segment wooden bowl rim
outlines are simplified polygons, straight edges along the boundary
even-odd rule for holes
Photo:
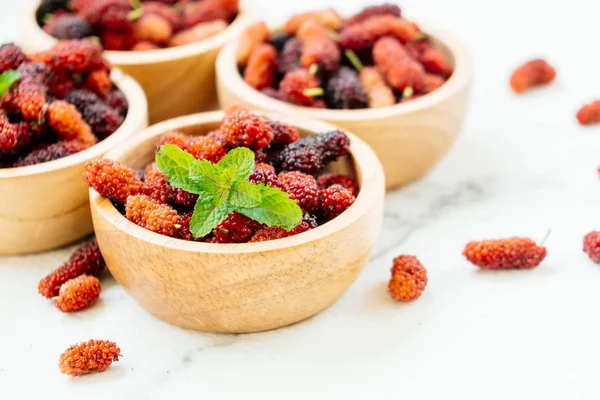
[[[363,216],[375,205],[377,196],[384,197],[384,191],[377,192],[377,178],[384,179],[382,166],[372,149],[363,140],[346,131],[351,141],[351,153],[357,173],[363,177],[359,193],[354,204],[334,220],[309,231],[291,237],[260,243],[218,244],[191,242],[172,238],[149,231],[133,223],[119,213],[110,200],[103,198],[94,190],[90,188],[90,204],[115,229],[121,230],[141,241],[175,250],[180,250],[197,253],[222,253],[227,254],[256,253],[300,246],[322,239],[327,236],[343,229]],[[107,154],[107,158],[118,160],[145,141],[169,131],[205,124],[220,123],[225,113],[221,111],[214,111],[175,118],[159,123],[148,128],[116,149]],[[300,119],[269,113],[263,113],[268,116],[307,131],[320,132],[339,129],[333,125],[319,121]]]
[[[185,45],[162,49],[145,51],[105,51],[105,56],[113,63],[117,65],[127,66],[170,62],[176,60],[189,58],[220,48],[239,34],[246,25],[249,19],[243,2],[241,2],[239,11],[236,17],[223,32],[201,41]],[[30,1],[28,5],[24,7],[22,23],[32,25],[37,32],[36,33],[39,38],[44,38],[48,43],[53,42],[57,42],[59,40],[45,33],[36,22],[35,15],[36,10],[39,5],[39,1]]]
[[[129,106],[127,114],[122,123],[116,131],[107,138],[87,149],[73,155],[56,160],[30,166],[11,168],[0,168],[0,180],[5,178],[28,177],[52,172],[63,169],[66,169],[78,164],[97,158],[108,151],[117,144],[132,134],[132,131],[138,129],[140,120],[147,120],[148,107],[145,95],[141,87],[134,79],[127,75],[117,68],[113,68],[110,78],[113,83],[122,91],[126,98]]]
[[[239,39],[232,41],[223,48],[218,56],[216,64],[219,84],[227,85],[232,93],[238,94],[240,98],[259,108],[279,113],[289,113],[308,118],[331,121],[356,121],[381,119],[405,115],[435,106],[453,97],[469,85],[473,74],[473,68],[471,56],[463,43],[446,30],[435,28],[425,23],[417,23],[428,35],[448,48],[455,61],[455,67],[452,76],[439,88],[433,92],[406,103],[396,104],[392,106],[373,109],[334,110],[328,109],[318,109],[290,104],[270,97],[254,89],[245,82],[239,72],[235,58],[235,53],[238,45]]]

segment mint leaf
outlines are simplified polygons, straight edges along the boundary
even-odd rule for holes
[[[237,181],[233,183],[231,191],[229,195],[229,203],[233,206],[237,207],[250,208],[259,206],[262,202],[262,191],[260,186],[247,181]]]
[[[270,226],[279,226],[289,231],[295,227],[301,222],[302,216],[302,211],[295,201],[291,200],[288,194],[277,188],[268,187],[263,185],[256,185],[260,187],[262,194],[262,200],[260,205],[252,208],[246,208],[237,206],[233,208],[238,212],[260,223]]]
[[[227,169],[221,169],[218,165],[213,164],[206,160],[195,160],[190,169],[190,179],[204,191],[211,194],[215,200],[214,204],[219,205],[225,203],[229,195],[230,188],[233,181],[234,167]]]
[[[2,96],[20,77],[21,76],[19,72],[15,70],[8,70],[0,74],[0,96]]]
[[[247,180],[253,171],[255,166],[255,157],[254,152],[247,148],[237,148],[230,151],[218,164],[219,167],[224,168],[235,167],[235,180]]]
[[[232,210],[230,206],[226,203],[219,205],[214,205],[213,198],[208,192],[200,195],[194,209],[194,213],[190,222],[190,230],[195,238],[200,238],[207,235],[219,224],[227,217]]]
[[[190,167],[196,160],[192,155],[171,144],[166,145],[161,146],[155,157],[158,169],[164,174],[168,182],[173,186],[184,190],[191,193],[200,194],[203,188],[190,179]]]

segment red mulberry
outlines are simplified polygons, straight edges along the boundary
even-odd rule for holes
[[[289,172],[286,172],[279,175],[279,183],[282,190],[290,195],[291,199],[296,201],[302,209],[308,212],[314,212],[319,206],[319,189],[316,181],[312,176],[296,171]]]
[[[71,140],[75,139],[88,146],[94,145],[98,139],[92,134],[90,126],[85,122],[75,106],[61,100],[56,100],[51,103],[47,111],[47,121],[51,128],[54,129],[59,136],[67,140]]]
[[[441,50],[430,47],[427,47],[425,51],[421,55],[418,60],[419,60],[427,72],[441,76],[447,79],[452,73],[452,69],[446,57]]]
[[[92,340],[69,347],[60,357],[59,362],[61,373],[73,376],[77,376],[89,373],[93,371],[103,372],[114,362],[119,361],[120,350],[114,342],[99,340]]]
[[[425,73],[423,67],[416,61],[410,57],[405,49],[396,39],[387,37],[377,41],[373,49],[373,56],[375,62],[382,72],[391,86],[395,89],[401,92],[409,86],[416,91],[420,91],[424,86]]]
[[[89,72],[106,67],[106,63],[102,55],[102,47],[92,39],[81,39],[83,40],[61,41],[54,47],[48,51],[47,56],[44,61],[55,69],[76,72]]]
[[[16,162],[15,167],[21,167],[35,165],[63,158],[84,150],[88,147],[75,139],[70,141],[64,141],[51,144],[43,145],[35,149],[25,156]]]
[[[169,184],[165,176],[158,169],[154,163],[147,171],[143,186],[143,192],[161,204],[169,204],[173,203],[188,209],[192,209],[197,201],[198,197],[197,195],[187,192],[179,188],[176,188]]]
[[[7,43],[0,46],[0,74],[8,70],[15,70],[21,65],[29,61],[29,57],[17,46],[13,43]]]
[[[203,160],[207,160],[213,163],[218,163],[226,154],[226,150],[224,145],[220,142],[210,138],[206,136],[200,136],[192,139],[189,145],[188,150],[196,159]]]
[[[189,147],[191,139],[187,136],[181,133],[177,132],[167,132],[161,137],[157,143],[157,149],[167,144],[171,144],[176,146],[185,151],[189,151]]]
[[[522,93],[531,88],[536,86],[548,84],[554,80],[556,76],[556,70],[543,59],[534,59],[524,64],[515,70],[510,80],[510,86],[515,93]]]
[[[323,10],[312,11],[295,15],[288,19],[284,26],[283,30],[289,35],[295,35],[300,27],[306,22],[311,20],[315,20],[326,27],[334,31],[339,30],[342,24],[342,18],[337,12],[332,9],[325,9]]]
[[[90,72],[87,76],[84,82],[84,87],[89,90],[95,93],[102,98],[105,98],[109,92],[112,86],[109,76],[106,70],[102,69]]]
[[[578,122],[582,125],[590,125],[595,124],[600,122],[600,99],[593,102],[585,105],[579,110],[577,114],[577,118]]]
[[[311,96],[306,95],[307,89],[315,89],[319,87],[319,80],[306,69],[298,69],[286,74],[280,83],[280,90],[290,102],[299,105],[308,106],[312,104],[315,99]]]
[[[269,120],[262,116],[252,113],[244,111],[240,111],[227,115],[224,119],[221,127],[221,131],[225,138],[227,146],[242,146],[250,148],[254,150],[267,148],[273,139],[273,131],[269,124]]]
[[[170,22],[159,14],[152,13],[148,14],[144,13],[134,24],[134,37],[140,42],[148,42],[152,44],[166,44],[171,38],[173,34],[172,26]]]
[[[353,50],[360,50],[370,48],[380,39],[384,37],[392,37],[403,43],[413,40],[420,32],[419,28],[413,23],[403,19],[390,15],[382,15],[369,18],[364,21],[343,29],[341,32],[339,41],[342,47]]]
[[[126,205],[126,218],[141,227],[156,233],[168,236],[173,237],[181,227],[179,224],[179,217],[178,212],[168,205],[159,203],[145,195],[135,195],[127,198]]]
[[[191,241],[196,241],[190,229],[190,223],[193,215],[193,211],[189,211],[181,214],[180,216],[179,223],[181,226],[175,237],[182,240]]]
[[[65,70],[54,70],[49,79],[48,85],[47,86],[48,90],[48,94],[53,97],[61,99],[66,97],[69,93],[77,88],[78,84],[75,80],[76,76],[70,72]]]
[[[353,196],[357,196],[359,191],[358,183],[354,179],[349,176],[338,174],[331,173],[329,174],[325,174],[318,177],[318,184],[321,189],[326,189],[331,186],[336,184],[340,185],[351,192]]]
[[[268,87],[272,87],[275,82],[275,75],[277,67],[277,53],[274,47],[269,44],[262,43],[255,46],[249,58],[247,67],[244,71],[244,79],[248,85],[258,90]]]
[[[280,239],[289,237],[294,236],[312,229],[309,223],[303,220],[298,226],[289,231],[287,231],[280,227],[267,227],[259,229],[252,237],[250,241],[251,243],[262,242]]]
[[[443,78],[438,75],[430,74],[425,74],[422,91],[426,94],[434,91],[441,87],[445,82]]]
[[[336,43],[329,35],[326,29],[322,24],[315,20],[311,19],[302,24],[299,29],[296,36],[302,43],[302,53],[300,61],[303,66],[308,68],[314,65],[318,65],[323,70],[327,72],[332,72],[338,69],[340,64],[340,51]]]
[[[367,96],[362,86],[356,71],[347,67],[342,67],[329,79],[325,93],[326,102],[329,108],[336,109],[358,109],[367,107]]]
[[[40,118],[43,108],[46,104],[46,97],[44,88],[38,80],[28,77],[24,77],[17,82],[6,92],[2,98],[2,106],[10,112],[17,111],[27,120],[36,121]]]
[[[274,171],[274,169],[269,169],[261,167],[261,165],[267,165],[265,164],[257,164],[255,169],[248,179],[251,183],[258,184],[262,184],[268,186],[275,187],[279,187],[279,183],[277,175]]]
[[[60,287],[59,296],[55,307],[64,312],[72,312],[81,310],[89,307],[96,301],[100,294],[101,288],[98,278],[86,275],[80,275],[79,277],[69,280]]]
[[[320,197],[320,209],[326,219],[330,220],[335,218],[345,211],[347,209],[355,202],[355,198],[351,191],[338,184],[334,184],[325,189],[321,190],[319,197]]]
[[[32,131],[30,124],[25,122],[17,123],[11,123],[5,113],[0,112],[0,154],[3,153],[11,152],[28,147],[33,141],[36,135],[34,131]]]
[[[183,20],[184,26],[189,28],[203,22],[207,22],[220,19],[231,22],[238,12],[238,0],[204,0],[200,2],[194,2],[185,7],[183,13]]]
[[[69,260],[56,270],[51,273],[40,281],[38,286],[38,290],[41,295],[47,298],[51,298],[59,295],[59,291],[61,286],[68,281],[84,274],[98,277],[106,265],[96,241],[94,240],[83,245],[73,253]]]
[[[413,256],[402,255],[394,259],[393,266],[391,273],[391,278],[388,284],[388,289],[391,296],[394,300],[405,302],[410,302],[419,298],[424,290],[428,281],[426,268],[421,264],[417,258]]]
[[[100,194],[101,196],[118,202],[124,204],[129,196],[134,196],[140,193],[142,189],[142,183],[134,170],[116,161],[109,159],[101,159],[93,161],[87,162],[84,167],[84,173],[83,177],[86,183]]]
[[[515,237],[511,238],[496,240],[475,241],[468,243],[462,254],[472,263],[480,268],[489,269],[529,269],[537,267],[545,258],[547,254],[546,248],[542,246],[538,246],[533,240],[526,238]]]
[[[369,108],[377,108],[391,106],[396,103],[396,98],[391,88],[389,87],[380,73],[375,67],[364,67],[360,73],[360,82],[367,94]]]
[[[219,243],[223,244],[228,243],[246,243],[252,236],[257,226],[257,223],[249,218],[236,212],[233,212],[213,230],[214,237],[210,239],[210,243]]]
[[[384,3],[384,4],[373,6],[369,6],[365,8],[360,12],[349,18],[344,22],[344,29],[349,27],[365,21],[374,16],[391,15],[397,17],[401,17],[401,9],[397,5],[389,3]]]
[[[117,31],[127,29],[131,23],[127,17],[132,8],[128,0],[96,0],[89,3],[80,13],[93,28],[104,29],[110,31]]]
[[[600,232],[594,231],[585,236],[583,249],[586,254],[596,263],[600,264]]]
[[[260,44],[267,41],[269,38],[269,30],[265,22],[258,22],[249,26],[240,37],[238,46],[236,52],[236,58],[238,65],[246,65],[254,48]]]
[[[277,121],[270,121],[270,125],[274,133],[274,136],[272,144],[274,145],[283,146],[290,144],[299,140],[300,136],[298,130],[291,126],[282,123]]]

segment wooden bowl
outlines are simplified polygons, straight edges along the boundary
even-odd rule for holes
[[[472,78],[472,62],[467,51],[460,42],[445,32],[422,26],[423,30],[433,39],[434,44],[444,52],[454,67],[454,74],[443,86],[434,92],[413,101],[379,109],[343,110],[316,109],[292,105],[272,98],[257,91],[245,83],[238,71],[235,59],[237,42],[232,42],[223,49],[217,60],[217,88],[220,105],[224,108],[235,102],[241,102],[253,109],[263,110],[326,121],[353,132],[367,143],[379,156],[384,169],[388,189],[397,187],[421,177],[433,168],[451,147],[460,132],[467,108]]]
[[[129,103],[128,113],[123,123],[111,136],[99,143],[77,154],[46,163],[25,167],[0,169],[0,203],[3,209],[0,215],[0,255],[22,254],[50,250],[73,242],[91,233],[93,229],[91,220],[88,196],[88,189],[82,178],[84,163],[101,156],[127,138],[147,127],[147,103],[141,87],[130,77],[115,69],[110,76],[112,80],[124,93]]]
[[[205,40],[187,45],[159,50],[138,52],[128,51],[106,51],[105,55],[109,61],[139,82],[146,94],[149,106],[149,117],[152,124],[166,119],[210,109],[216,109],[217,105],[215,69],[215,61],[220,49],[243,30],[248,18],[241,12],[225,31]],[[50,48],[56,43],[56,39],[44,32],[36,22],[35,13],[39,2],[33,1],[26,4],[23,8],[20,25],[22,45],[27,52],[41,51]]]
[[[163,320],[181,327],[213,332],[254,332],[279,328],[308,318],[328,307],[339,298],[357,277],[368,260],[381,227],[384,192],[384,179],[381,166],[374,153],[365,143],[353,135],[349,135],[352,141],[351,156],[332,165],[333,170],[354,174],[362,187],[354,204],[339,217],[318,228],[296,236],[264,243],[230,244],[195,243],[162,236],[142,228],[129,221],[116,210],[112,203],[91,190],[90,197],[95,230],[100,247],[113,276],[143,308]],[[173,119],[149,128],[123,146],[106,156],[139,169],[153,159],[156,142],[162,133],[177,129],[188,134],[201,135],[217,127],[224,116],[222,112],[212,112]],[[303,135],[332,130],[333,126],[321,122],[271,116],[298,128]]]

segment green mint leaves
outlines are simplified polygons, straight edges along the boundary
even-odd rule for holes
[[[196,160],[193,156],[174,145],[165,145],[160,148],[156,155],[156,162],[159,169],[166,177],[169,183],[173,186],[199,195],[190,224],[190,229],[195,238],[206,236],[231,213],[235,211],[268,226],[279,226],[289,231],[298,225],[302,218],[302,211],[295,201],[291,200],[288,194],[276,188],[250,183],[248,179],[254,170],[255,164],[254,152],[246,148],[237,148],[231,151],[216,165],[205,160]]]
[[[1,96],[20,78],[20,74],[18,71],[14,70],[8,70],[0,74],[0,96]]]

